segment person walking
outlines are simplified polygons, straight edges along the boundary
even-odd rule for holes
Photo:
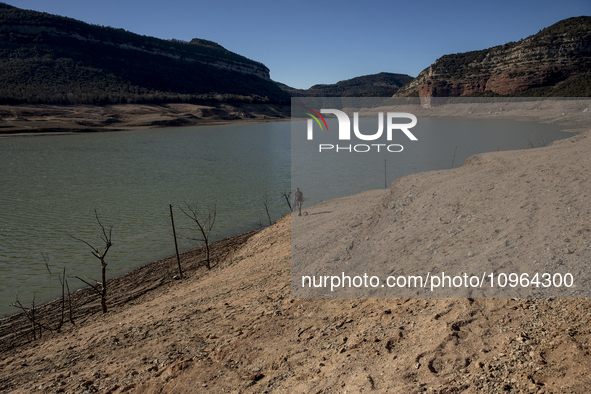
[[[302,205],[304,201],[304,197],[302,192],[301,192],[299,188],[298,187],[294,195],[294,210],[297,208],[299,211],[299,215],[297,216],[302,216],[301,209]]]

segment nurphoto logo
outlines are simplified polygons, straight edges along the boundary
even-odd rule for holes
[[[307,120],[307,140],[313,140],[314,136],[314,121],[317,123],[321,131],[328,130],[328,126],[326,121],[322,114],[332,114],[336,116],[338,123],[338,137],[339,141],[347,141],[351,140],[351,121],[349,117],[345,112],[335,109],[321,109],[319,112],[311,108],[305,108],[313,113],[305,112],[312,118]],[[417,118],[413,114],[400,112],[388,112],[386,115],[386,141],[392,141],[395,130],[400,130],[412,141],[419,140],[408,130],[417,125]],[[338,145],[340,144],[319,144],[319,152],[327,151],[344,152],[356,152],[363,153],[373,151],[380,152],[381,148],[393,153],[402,152],[403,146],[399,144],[372,143],[374,144]],[[359,112],[353,112],[353,132],[356,138],[363,141],[375,141],[382,137],[384,130],[384,112],[378,113],[378,130],[372,134],[364,134],[360,131],[359,122]],[[394,119],[409,119],[411,123],[394,123]]]

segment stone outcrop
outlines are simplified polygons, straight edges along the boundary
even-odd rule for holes
[[[517,42],[513,42],[483,50],[443,56],[423,71],[412,81],[397,92],[396,96],[447,97],[486,95],[513,95],[523,93],[536,88],[556,86],[572,78],[591,72],[591,17],[579,17],[567,19],[541,31],[537,34]]]

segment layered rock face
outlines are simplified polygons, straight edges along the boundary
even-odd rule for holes
[[[196,50],[183,52],[172,46],[158,45],[167,43],[163,40],[151,40],[144,45],[135,45],[129,42],[115,42],[108,40],[102,40],[90,34],[84,35],[64,29],[60,29],[50,26],[15,25],[3,23],[0,27],[0,33],[17,34],[24,40],[30,35],[32,41],[37,36],[52,36],[58,38],[72,38],[88,44],[99,44],[154,55],[159,55],[178,60],[183,60],[189,62],[197,62],[220,69],[228,70],[256,76],[265,80],[270,81],[269,69],[262,64],[248,59],[227,50],[218,44],[210,41],[199,39],[194,39],[190,42]],[[173,40],[173,43],[181,43],[181,40]]]
[[[202,48],[210,48],[216,51],[215,56],[208,55],[202,52],[199,56],[185,60],[192,61],[198,61],[204,64],[218,68],[256,76],[267,81],[271,81],[270,76],[270,70],[261,63],[250,60],[243,57],[235,57],[223,56],[226,54],[230,54],[235,55],[217,43],[207,40],[195,38],[190,41],[190,44],[198,45]]]
[[[135,34],[119,28],[95,25],[56,15],[21,9],[0,3],[0,82],[0,102],[7,104],[27,103],[72,104],[99,104],[183,102],[198,100],[239,100],[251,102],[289,103],[289,96],[270,80],[269,69],[263,64],[230,51],[215,42],[199,39],[188,41],[174,39],[166,40]]]
[[[443,56],[422,72],[412,81],[397,92],[397,96],[449,97],[484,95],[513,95],[523,93],[535,88],[556,86],[572,78],[591,72],[591,17],[579,17],[567,19],[541,31],[537,34],[517,42],[513,42],[483,50]]]

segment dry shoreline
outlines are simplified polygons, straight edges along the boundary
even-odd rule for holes
[[[128,131],[153,128],[216,124],[246,123],[289,120],[291,115],[291,107],[287,105],[264,104],[222,103],[184,104],[157,104],[82,105],[72,106],[42,105],[0,105],[0,138],[22,136],[58,135],[99,132]],[[379,112],[409,112],[421,117],[492,118],[555,124],[565,126],[564,132],[586,132],[591,111],[591,100],[585,98],[569,100],[541,100],[530,102],[500,102],[488,99],[476,100],[472,103],[446,103],[435,97],[433,100],[421,105],[415,104],[377,107],[369,109],[348,108],[352,111],[360,111],[360,116],[374,116]]]
[[[129,303],[141,302],[146,296],[154,297],[157,292],[162,291],[161,287],[172,286],[175,281],[180,280],[176,255],[173,255],[145,264],[119,276],[107,280],[108,294],[108,305],[112,308]],[[15,308],[15,314],[0,318],[0,354],[29,342],[33,338],[30,321],[23,312],[17,312]],[[100,315],[101,311],[99,300],[96,293],[88,286],[75,291],[71,295],[72,308],[74,321],[85,321],[96,315]],[[204,263],[205,255],[205,247],[201,246],[179,254],[183,276],[183,280],[195,280],[207,274]],[[219,269],[224,266],[223,262],[238,248],[242,246],[246,241],[261,229],[251,231],[211,243],[211,260],[220,262],[213,269]],[[61,318],[62,305],[61,297],[36,306],[37,321],[47,327],[52,328],[57,327]],[[65,312],[67,321],[70,317],[69,308]],[[47,331],[44,335],[51,334]]]
[[[418,117],[472,118],[485,119],[489,118],[552,124],[564,126],[563,131],[578,133],[589,130],[591,114],[591,99],[586,98],[562,99],[557,98],[535,99],[531,101],[511,101],[510,97],[505,100],[482,98],[466,98],[473,102],[456,102],[448,103],[446,98],[433,98],[429,100],[424,100],[423,105],[407,105],[383,106],[361,110],[360,116],[374,116],[379,112],[409,112]]]
[[[336,393],[373,391],[416,393],[586,393],[591,391],[591,328],[591,301],[587,298],[504,298],[488,299],[456,298],[331,299],[293,298],[291,292],[291,233],[294,220],[304,225],[311,244],[327,234],[339,241],[395,256],[400,267],[429,257],[442,264],[452,259],[477,263],[479,259],[496,258],[558,262],[574,259],[591,262],[591,228],[588,223],[591,188],[591,130],[543,148],[475,155],[461,168],[417,174],[397,179],[388,190],[372,191],[307,207],[308,216],[287,216],[218,255],[223,261],[219,269],[181,281],[171,281],[134,299],[113,306],[108,314],[93,314],[41,339],[0,354],[0,393],[84,393],[88,392],[123,393],[262,393]],[[346,210],[371,202],[359,215],[348,215]],[[157,280],[137,280],[148,289]]]
[[[126,131],[154,128],[217,124],[263,122],[289,119],[291,107],[271,104],[234,104],[226,103],[174,104],[159,105],[137,104],[125,104],[100,106],[82,105],[77,106],[31,105],[0,106],[0,138],[5,137],[74,134],[80,133]]]

